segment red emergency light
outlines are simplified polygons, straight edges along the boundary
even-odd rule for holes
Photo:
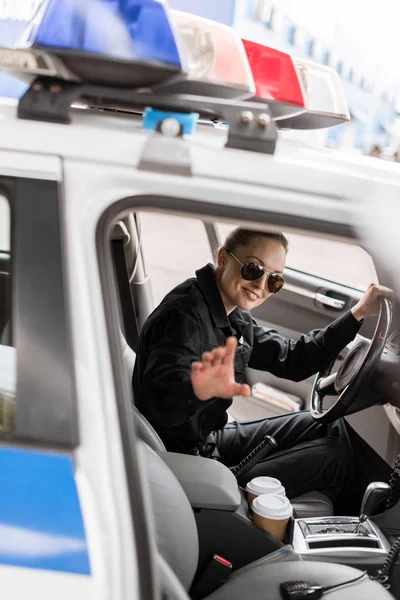
[[[281,51],[263,45],[249,40],[242,40],[245,48],[252,72],[256,88],[255,98],[265,101],[271,101],[283,105],[287,105],[305,110],[307,106],[304,88],[294,61],[290,55]]]

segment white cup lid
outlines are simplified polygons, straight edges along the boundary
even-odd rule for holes
[[[262,517],[268,518],[272,520],[278,520],[290,518],[294,512],[291,504],[287,497],[285,496],[274,494],[264,494],[255,498],[252,504],[252,508],[253,512]]]
[[[267,494],[276,494],[285,495],[285,488],[278,479],[272,477],[262,476],[253,479],[247,483],[246,490],[251,493],[256,495]]]

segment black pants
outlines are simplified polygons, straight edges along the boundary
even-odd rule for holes
[[[260,462],[247,473],[246,481],[258,476],[270,476],[278,478],[284,484],[288,498],[293,498],[305,493],[316,490],[326,494],[334,502],[336,514],[354,515],[358,514],[365,489],[371,481],[388,481],[391,469],[363,439],[343,419],[327,425],[314,421],[309,412],[303,412],[265,419],[228,423],[224,429],[217,432],[217,447],[222,463],[229,467],[235,466],[259,444],[266,435],[271,435],[276,439],[278,446],[276,452]]]

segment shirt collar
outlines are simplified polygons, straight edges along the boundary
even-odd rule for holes
[[[211,315],[216,327],[221,328],[230,327],[230,324],[223,301],[217,286],[215,278],[213,265],[209,264],[196,271],[196,274],[198,285],[210,309]]]
[[[231,324],[241,336],[249,324],[249,320],[244,319],[244,314],[242,310],[238,307],[229,315],[229,320]]]

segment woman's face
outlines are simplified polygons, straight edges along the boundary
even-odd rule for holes
[[[261,278],[255,281],[244,280],[240,275],[241,264],[222,247],[218,254],[217,283],[228,315],[237,306],[245,310],[251,310],[260,305],[271,296],[266,284],[269,272],[282,274],[286,263],[286,252],[282,245],[272,240],[259,236],[254,236],[246,246],[239,246],[232,252],[241,263],[252,261],[268,269]]]

